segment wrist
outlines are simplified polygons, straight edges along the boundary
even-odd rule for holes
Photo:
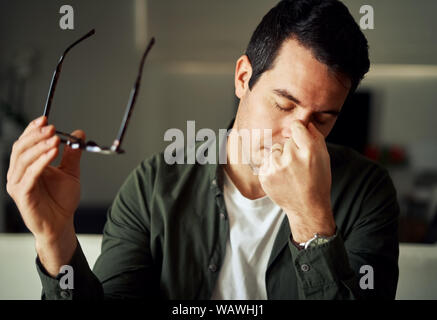
[[[35,248],[38,256],[41,263],[49,274],[54,277],[58,274],[62,265],[69,264],[74,253],[77,247],[77,238],[74,229],[67,230],[57,237],[42,237],[44,236],[35,237]]]
[[[325,244],[329,242],[336,236],[337,232],[337,230],[335,230],[334,234],[331,236],[324,236],[317,233],[315,233],[313,237],[307,241],[305,242],[299,243],[295,241],[294,240],[292,236],[290,237],[293,244],[296,247],[300,250],[317,247],[321,245]]]
[[[325,214],[325,216],[321,218],[319,217],[317,218],[292,216],[288,215],[289,222],[291,231],[293,236],[293,240],[297,243],[304,243],[313,238],[315,234],[326,237],[330,237],[334,235],[336,231],[336,225],[332,213],[328,213],[330,214]]]
[[[73,223],[66,225],[63,229],[59,228],[54,232],[50,232],[39,234],[34,234],[35,243],[40,246],[49,247],[54,247],[58,246],[62,243],[76,237],[75,229]]]

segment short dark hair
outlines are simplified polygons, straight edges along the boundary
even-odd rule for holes
[[[327,65],[332,71],[341,73],[349,77],[351,81],[351,88],[349,93],[353,93],[368,71],[370,66],[367,40],[347,8],[343,3],[337,0],[282,0],[265,15],[255,30],[247,47],[246,54],[252,66],[253,73],[248,85],[251,90],[263,72],[273,68],[274,62],[284,41],[293,38],[306,48],[310,49],[317,60]]]

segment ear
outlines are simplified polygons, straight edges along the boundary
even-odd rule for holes
[[[248,55],[243,55],[237,60],[235,72],[235,93],[238,98],[241,99],[245,93],[249,88],[249,80],[251,79],[252,73],[252,69],[251,64],[247,56]]]

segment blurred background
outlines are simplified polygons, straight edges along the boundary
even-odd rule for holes
[[[168,128],[179,128],[186,132],[186,120],[196,120],[196,128],[225,128],[235,113],[238,102],[234,94],[233,74],[236,60],[245,50],[252,32],[263,16],[278,1],[274,0],[185,0],[181,1],[169,0],[73,0],[68,3],[64,1],[0,0],[0,234],[27,233],[15,205],[7,194],[5,185],[11,147],[29,121],[42,114],[52,74],[65,47],[94,27],[97,34],[75,47],[65,60],[53,103],[50,121],[58,130],[69,132],[80,128],[86,132],[88,138],[103,144],[111,144],[118,131],[130,90],[135,80],[141,55],[149,38],[154,35],[157,41],[146,62],[141,88],[124,143],[126,154],[112,157],[84,153],[81,166],[82,198],[76,217],[77,232],[87,234],[102,234],[106,211],[127,175],[147,156],[163,150],[168,143],[162,138]],[[403,243],[435,243],[437,238],[437,44],[435,35],[437,4],[436,0],[365,0],[344,0],[358,23],[361,5],[371,5],[374,10],[374,30],[363,30],[369,42],[372,67],[358,91],[347,103],[329,140],[350,146],[372,159],[381,163],[389,170],[397,189],[401,212],[400,238]],[[59,8],[66,3],[74,8],[74,30],[61,30]]]

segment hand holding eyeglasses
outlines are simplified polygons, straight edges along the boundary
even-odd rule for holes
[[[64,148],[61,162],[58,167],[49,165],[57,156],[59,152],[60,139],[55,133],[55,127],[47,124],[47,117],[40,117],[30,123],[18,140],[14,143],[10,159],[10,165],[7,175],[7,191],[16,204],[25,224],[35,237],[37,249],[40,260],[50,261],[43,264],[48,272],[54,276],[59,272],[59,263],[67,264],[76,247],[76,241],[73,221],[75,212],[78,206],[80,198],[80,159],[82,150],[74,150],[68,147]],[[85,136],[83,131],[78,130],[72,133],[84,140]],[[39,248],[50,248],[57,248],[43,252]]]
[[[54,126],[48,124],[48,117],[55,88],[65,54],[75,45],[95,32],[92,31],[68,47],[60,59],[52,80],[46,105],[44,115],[31,122],[13,146],[10,158],[10,164],[7,176],[7,191],[16,204],[23,218],[25,224],[35,237],[37,252],[41,262],[49,274],[55,277],[58,273],[60,266],[68,264],[77,246],[77,241],[74,226],[74,215],[80,200],[80,159],[83,150],[107,154],[117,154],[122,153],[121,144],[135,101],[140,81],[142,68],[145,58],[153,43],[154,38],[149,44],[142,58],[138,77],[132,90],[119,133],[111,147],[102,147],[91,141],[85,142],[85,133],[79,129],[68,135],[56,130]],[[60,143],[66,143],[60,165],[56,167],[49,164],[58,156]]]

